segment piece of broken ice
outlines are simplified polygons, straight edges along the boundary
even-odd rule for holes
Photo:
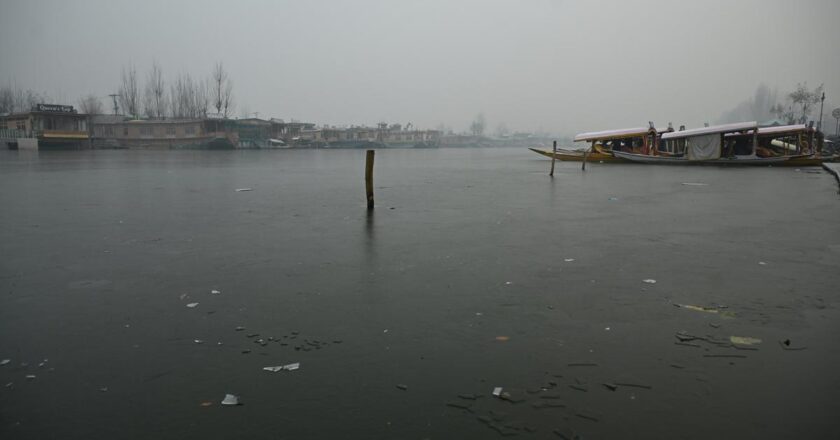
[[[283,369],[287,371],[292,371],[296,370],[300,368],[300,363],[292,363],[283,366]]]
[[[495,387],[492,392],[492,395],[498,397],[500,397],[503,389],[502,387]]]
[[[234,191],[238,192],[242,192],[251,191],[254,189],[250,188],[239,188]]]
[[[263,370],[271,372],[277,372],[283,370],[283,366],[269,366],[267,367],[263,367]]]
[[[37,376],[33,374],[30,374],[25,376],[25,378],[28,380],[34,380],[36,377]]]
[[[200,304],[197,302],[192,302],[194,303],[190,303],[186,304],[186,307],[190,308],[194,308],[198,306]]]
[[[4,360],[0,361],[0,366],[6,365],[10,363],[11,361],[11,359],[2,359]]]
[[[566,262],[572,262],[576,260],[573,258],[567,258],[563,260]]]
[[[643,282],[646,283],[651,284],[655,284],[656,282],[656,280],[654,279],[644,279]]]
[[[219,294],[222,293],[218,290],[213,289],[210,293],[213,294]]]
[[[230,406],[239,405],[239,397],[235,395],[230,394],[226,394],[225,398],[222,400],[221,404],[224,405]]]

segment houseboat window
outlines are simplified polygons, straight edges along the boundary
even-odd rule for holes
[[[17,130],[25,130],[25,121],[23,120],[19,120],[17,121],[16,122],[16,126]]]
[[[140,135],[143,136],[151,136],[152,134],[152,127],[148,126],[144,126],[146,127],[140,127]]]
[[[123,130],[123,136],[128,136],[128,127],[124,127]]]
[[[167,126],[166,129],[166,134],[169,136],[175,136],[176,132],[175,127],[173,126]]]
[[[189,126],[185,127],[185,133],[189,135],[191,135],[195,134],[195,127],[193,126]]]

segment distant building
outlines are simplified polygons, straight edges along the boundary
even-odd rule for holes
[[[126,120],[120,117],[104,116],[95,116],[93,122],[93,144],[95,148],[135,148],[158,149],[205,148],[231,148],[238,143],[237,137],[227,121],[207,119],[183,120]]]
[[[381,122],[377,127],[360,126],[347,128],[325,127],[318,129],[309,129],[301,131],[299,138],[295,139],[299,143],[307,143],[319,146],[337,148],[407,148],[438,147],[442,132],[434,130],[406,130],[399,124],[390,125]]]
[[[60,149],[85,149],[91,147],[89,133],[89,115],[77,113],[73,106],[50,104],[37,104],[28,112],[0,115],[0,144],[10,149],[30,149],[37,150]]]

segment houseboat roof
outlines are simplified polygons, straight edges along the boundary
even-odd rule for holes
[[[727,124],[679,131],[665,133],[660,137],[664,140],[673,139],[721,133],[725,133],[749,130],[753,130],[757,128],[757,122],[753,121],[751,122],[747,122]]]
[[[575,136],[574,140],[575,142],[582,141],[590,141],[614,138],[628,137],[633,136],[641,136],[646,134],[650,131],[648,127],[637,127],[635,128],[631,128],[582,133]]]

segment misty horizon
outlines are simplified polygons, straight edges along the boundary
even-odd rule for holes
[[[366,2],[251,2],[234,7],[220,2],[139,3],[90,1],[77,4],[51,1],[8,2],[0,19],[0,51],[3,55],[0,84],[43,92],[61,104],[75,105],[87,94],[98,96],[109,114],[111,94],[119,88],[121,69],[134,64],[142,85],[153,63],[159,64],[168,85],[184,73],[199,79],[208,77],[216,62],[223,62],[233,82],[236,105],[233,117],[249,114],[341,126],[372,125],[382,120],[430,129],[444,126],[464,133],[478,113],[485,115],[489,134],[502,124],[510,131],[550,132],[564,135],[610,128],[672,124],[693,127],[714,122],[752,98],[761,84],[782,98],[802,82],[812,88],[823,84],[826,95],[825,124],[830,127],[831,102],[838,102],[840,60],[829,56],[840,32],[832,22],[840,13],[837,2],[710,2],[690,4],[648,1],[589,4],[566,1],[502,2]]]

